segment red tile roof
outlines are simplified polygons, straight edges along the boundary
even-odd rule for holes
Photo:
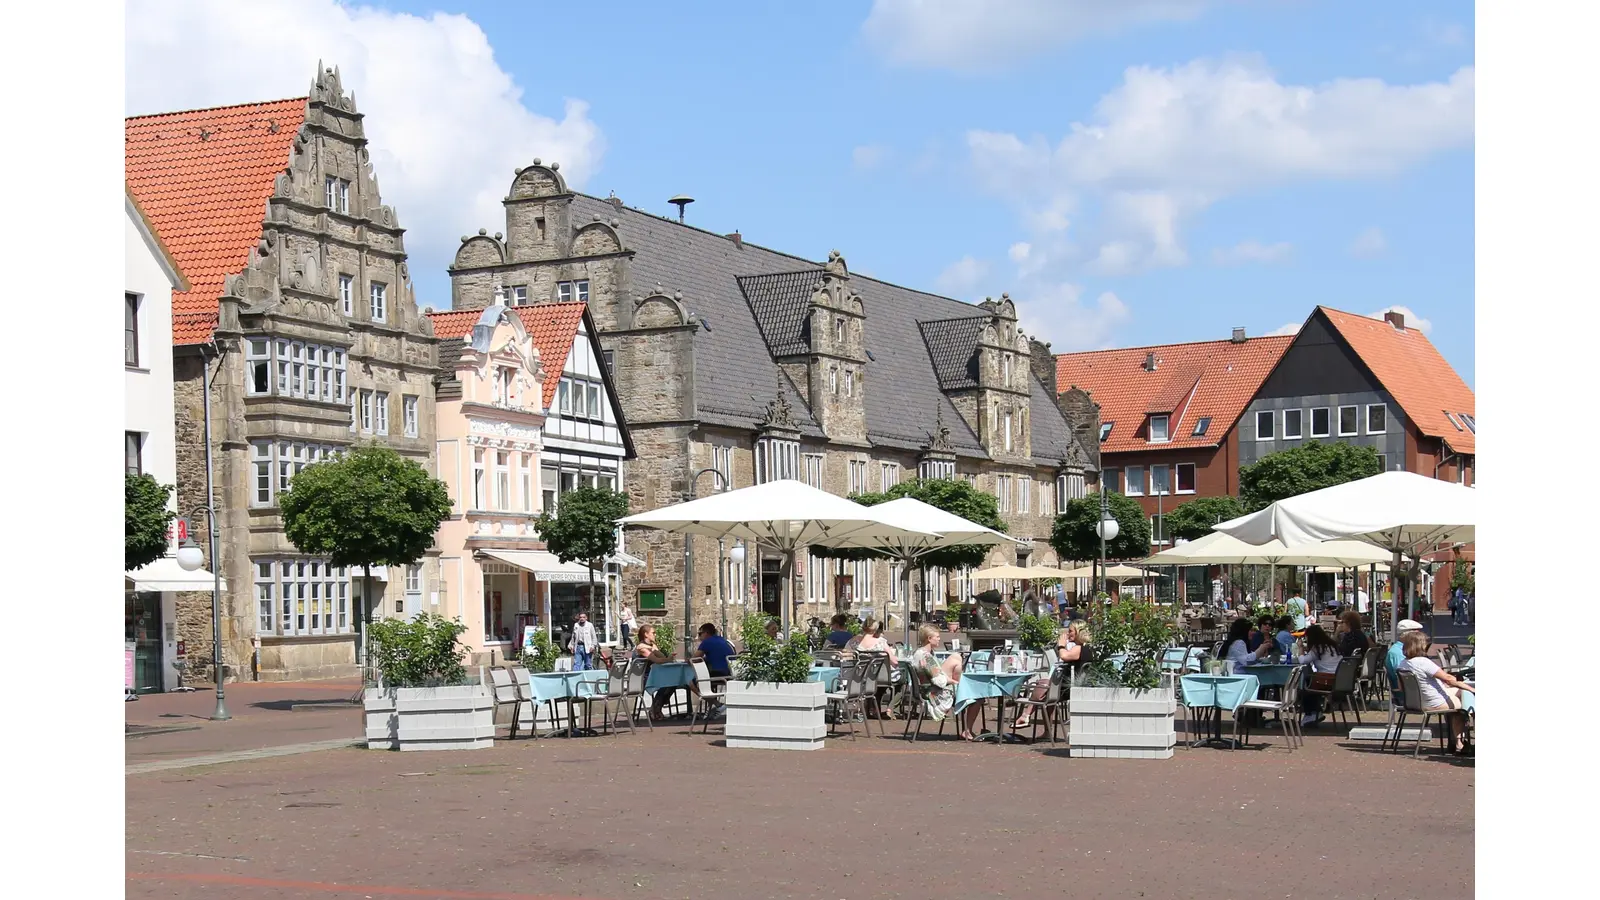
[[[266,203],[277,175],[287,168],[293,139],[305,118],[306,97],[276,101],[127,118],[125,122],[125,183],[190,284],[190,290],[173,292],[173,341],[179,345],[209,342],[217,322],[218,302],[225,276],[241,272],[261,235]]]
[[[1475,455],[1475,431],[1463,422],[1458,428],[1445,413],[1475,415],[1475,395],[1424,334],[1416,328],[1397,329],[1386,321],[1323,307],[1318,307],[1423,434],[1442,439],[1456,452]]]
[[[1058,391],[1081,387],[1100,405],[1101,424],[1113,423],[1111,434],[1100,446],[1103,453],[1218,446],[1223,441],[1293,338],[1288,336],[1253,337],[1241,343],[1223,340],[1062,354],[1056,357]],[[1150,411],[1173,411],[1181,416],[1169,423],[1170,443],[1152,444],[1140,432]],[[1194,436],[1194,424],[1203,416],[1212,419],[1204,436]],[[1154,353],[1156,370],[1145,370],[1146,355]],[[1192,388],[1194,396],[1180,412],[1176,409]]]
[[[585,307],[584,302],[548,303],[510,307],[518,315],[538,350],[547,376],[543,383],[543,406],[548,409],[555,396],[560,376],[576,338]],[[467,338],[485,310],[481,309],[437,312],[428,314],[433,324],[436,337],[442,340]]]

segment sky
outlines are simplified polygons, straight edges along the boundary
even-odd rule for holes
[[[363,114],[380,189],[405,228],[419,304],[449,306],[447,267],[462,234],[505,229],[500,202],[518,166],[557,160],[573,188],[667,216],[672,195],[691,195],[690,223],[818,261],[837,248],[854,272],[971,301],[1010,293],[1026,331],[1062,351],[1226,338],[1236,325],[1255,335],[1296,329],[1317,304],[1369,315],[1396,307],[1425,332],[1469,384],[1474,384],[1474,27],[1471,3],[1275,0],[873,0],[838,2],[391,3],[368,5],[312,0],[227,5],[194,0],[130,0],[127,9],[126,108],[129,115],[304,95],[319,62],[337,66]]]

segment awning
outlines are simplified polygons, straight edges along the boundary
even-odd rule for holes
[[[553,554],[547,551],[490,549],[479,549],[479,554],[534,573],[537,582],[587,583],[591,576],[589,568],[578,563],[563,563]],[[594,572],[594,581],[604,581],[604,574]]]
[[[606,559],[607,565],[634,566],[640,566],[644,565],[644,560],[631,555],[624,551],[619,550],[614,554]]]
[[[126,580],[133,582],[135,591],[146,592],[189,591],[209,591],[213,589],[214,578],[212,573],[203,569],[190,572],[183,569],[173,557],[162,557],[137,570],[124,572]],[[225,578],[221,585],[222,590],[227,590]]]

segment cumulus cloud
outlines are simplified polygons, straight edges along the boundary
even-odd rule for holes
[[[1096,209],[1100,218],[1088,223],[1083,243],[1096,249],[1083,259],[1101,274],[1124,274],[1152,267],[1184,264],[1189,259],[1181,240],[1184,222],[1224,198],[1294,181],[1381,176],[1398,172],[1440,152],[1470,145],[1474,132],[1475,69],[1463,66],[1447,80],[1414,85],[1392,85],[1375,78],[1345,78],[1313,86],[1282,83],[1259,59],[1198,60],[1173,68],[1132,67],[1125,72],[1123,82],[1100,99],[1087,121],[1069,123],[1061,139],[977,130],[968,132],[967,143],[975,174],[982,188],[1019,206],[1024,224],[1036,233],[1048,224],[1067,229],[1065,210]]]
[[[305,95],[318,65],[339,66],[346,91],[355,91],[383,199],[396,208],[419,279],[444,272],[463,233],[503,230],[502,200],[516,168],[536,158],[560,162],[568,182],[580,188],[597,169],[604,151],[604,137],[581,100],[567,98],[558,111],[529,105],[523,90],[499,64],[483,30],[467,16],[434,12],[425,17],[327,0],[283,0],[266,4],[205,2],[201,0],[129,0],[126,19],[126,112],[132,115]],[[450,300],[419,284],[419,303],[441,307]]]
[[[1392,311],[1400,313],[1404,318],[1406,327],[1417,329],[1425,334],[1431,332],[1432,326],[1431,320],[1424,318],[1417,314],[1408,307],[1399,305],[1390,305],[1367,315],[1374,319],[1383,320],[1385,314]]]
[[[1052,350],[1056,353],[1107,347],[1114,330],[1130,318],[1129,309],[1115,292],[1106,291],[1099,294],[1092,303],[1084,303],[1083,285],[1067,282],[1033,285],[1018,303],[1019,326],[1027,333],[1052,344]]]
[[[879,144],[857,145],[852,151],[852,163],[854,168],[859,171],[867,171],[875,168],[884,162],[888,157],[890,152],[888,147]]]
[[[1298,334],[1302,326],[1303,322],[1290,322],[1268,333],[1268,336],[1288,336]]]
[[[1358,258],[1370,258],[1380,255],[1386,251],[1387,245],[1385,235],[1380,228],[1373,226],[1363,230],[1355,237],[1348,249],[1350,254]]]
[[[1238,265],[1250,263],[1272,264],[1287,260],[1291,256],[1292,248],[1288,242],[1280,242],[1266,245],[1254,240],[1245,240],[1230,248],[1216,248],[1213,252],[1213,261],[1219,265]]]
[[[1003,67],[1020,59],[1091,36],[1105,34],[1136,26],[1192,20],[1211,4],[1205,0],[877,0],[861,28],[864,36],[888,61],[901,65],[971,71]]]
[[[953,297],[962,298],[976,289],[990,270],[990,264],[986,261],[977,259],[969,255],[962,258],[944,269],[935,279],[935,286],[940,292]]]

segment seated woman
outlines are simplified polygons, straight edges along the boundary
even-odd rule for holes
[[[1349,610],[1340,615],[1338,630],[1338,647],[1342,656],[1350,656],[1365,652],[1373,646],[1371,639],[1364,633],[1362,620],[1360,614],[1354,610]]]
[[[1246,638],[1246,646],[1252,652],[1257,651],[1268,639],[1272,632],[1273,618],[1268,614],[1264,614],[1251,622],[1249,633]]]
[[[928,718],[934,721],[943,721],[953,708],[956,690],[963,673],[963,664],[960,655],[952,654],[940,663],[934,653],[938,649],[941,632],[930,624],[919,627],[918,636],[921,644],[912,656],[911,666],[926,696],[925,705]],[[958,722],[958,734],[965,740],[975,740],[972,730],[979,713],[979,705],[973,702],[963,711]]]
[[[1311,679],[1308,685],[1313,689],[1325,691],[1333,687],[1333,677],[1337,670],[1341,656],[1338,647],[1321,627],[1313,624],[1306,628],[1304,639],[1307,652],[1299,656],[1299,664],[1311,667]],[[1324,718],[1321,710],[1322,694],[1306,692],[1302,695],[1304,712],[1302,725],[1315,725]]]
[[[1232,670],[1236,673],[1242,673],[1248,665],[1259,663],[1271,656],[1270,643],[1264,641],[1255,651],[1249,648],[1248,641],[1254,626],[1249,618],[1240,618],[1233,622],[1223,643],[1220,659],[1232,664]]]
[[[1475,689],[1444,671],[1428,654],[1430,639],[1423,631],[1412,631],[1402,637],[1405,658],[1400,669],[1416,676],[1421,691],[1424,708],[1430,711],[1453,711],[1445,717],[1451,738],[1452,752],[1456,755],[1464,755],[1469,751],[1465,742],[1465,713],[1461,711],[1462,705],[1459,692],[1463,690],[1471,692]]]
[[[1058,635],[1055,651],[1056,664],[1067,666],[1071,671],[1069,682],[1076,679],[1083,667],[1094,661],[1089,644],[1091,638],[1087,622],[1078,618],[1070,622]],[[1036,701],[1044,699],[1049,691],[1049,680],[1039,679],[1031,686],[1030,697]],[[1014,723],[1017,729],[1030,727],[1029,709],[1025,709]]]
[[[868,618],[863,624],[862,633],[854,639],[854,649],[861,652],[886,652],[888,665],[892,668],[899,666],[897,656],[893,648],[887,640],[882,637],[883,623],[874,618]]]
[[[656,640],[656,629],[654,625],[640,625],[635,637],[635,644],[632,655],[648,660],[651,664],[662,663],[671,661],[671,657],[659,649]],[[673,691],[663,689],[656,692],[649,714],[651,719],[659,721],[662,717],[662,708]]]
[[[1292,660],[1295,643],[1295,638],[1293,632],[1293,619],[1286,615],[1278,618],[1275,624],[1276,630],[1275,636],[1276,648],[1279,657],[1286,665]]]
[[[825,641],[825,647],[836,649],[843,649],[847,646],[854,636],[847,626],[848,620],[846,615],[841,613],[833,616],[830,622],[830,631]]]

